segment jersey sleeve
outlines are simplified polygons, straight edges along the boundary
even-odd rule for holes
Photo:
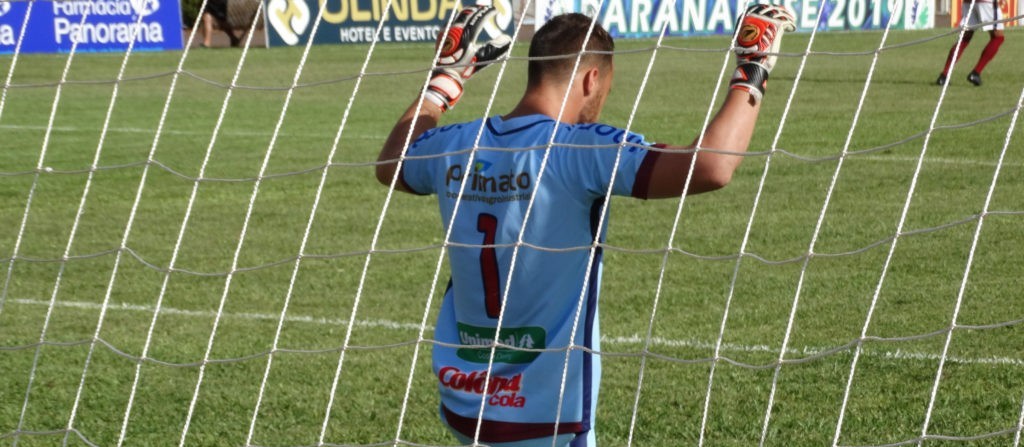
[[[440,156],[437,144],[432,141],[438,129],[430,129],[419,136],[410,146],[406,153],[406,158],[402,166],[400,179],[412,191],[418,194],[425,195],[436,193],[433,164],[437,163]]]
[[[613,180],[612,195],[631,196],[645,158],[652,144],[641,135],[633,133],[611,126],[599,124],[576,125],[570,139],[572,146],[567,152],[572,159],[570,172],[576,182],[594,196],[604,196]]]

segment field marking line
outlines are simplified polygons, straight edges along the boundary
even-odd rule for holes
[[[990,167],[995,167],[998,163],[994,161],[988,161],[965,159],[958,159],[930,157],[926,157],[925,163],[957,165],[972,165]],[[873,155],[869,156],[857,156],[851,160],[858,160],[882,162],[895,162],[916,163],[918,159],[914,157],[882,156]],[[1018,167],[1024,166],[1024,163],[1018,162],[1003,162],[1001,166]]]
[[[897,360],[938,361],[941,355],[901,350],[893,351],[881,351],[863,354],[875,357]],[[984,364],[1017,366],[1024,367],[1024,359],[1007,357],[991,357],[971,358],[950,356],[945,361],[964,364]],[[684,348],[713,349],[715,344],[711,342],[689,339],[671,339],[660,337],[652,337],[651,344],[659,346]],[[405,323],[377,319],[375,320],[356,320],[356,327],[383,328],[393,330],[404,330],[419,331],[419,325],[414,323]],[[286,322],[334,326],[345,326],[348,321],[343,319],[295,315],[286,315]],[[777,353],[779,348],[766,345],[748,345],[724,343],[722,349],[735,352],[756,352]],[[627,336],[616,336],[602,335],[601,343],[625,345],[642,345],[645,339],[636,334]],[[165,307],[160,308],[162,314],[190,317],[212,318],[216,314],[212,311],[199,311]],[[223,317],[259,321],[278,321],[279,315],[245,312],[241,313],[224,312]],[[110,303],[107,311],[153,312],[155,308],[151,306],[123,303]],[[94,310],[102,308],[100,303],[73,301],[57,301],[56,305],[60,307]],[[798,349],[787,349],[787,354],[809,356],[827,351],[833,348],[812,347],[806,346]],[[25,305],[48,306],[49,300],[14,298],[9,302]],[[427,330],[432,331],[434,326],[427,326]]]

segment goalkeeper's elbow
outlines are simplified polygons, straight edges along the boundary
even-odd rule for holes
[[[389,161],[377,165],[375,171],[377,181],[384,186],[390,187],[393,181],[395,176],[399,171],[396,169],[397,165],[397,161]]]
[[[724,170],[715,170],[714,174],[703,176],[699,179],[695,179],[693,187],[697,190],[694,192],[708,192],[724,188],[726,186],[731,183],[732,177],[732,171],[725,172]]]
[[[724,188],[731,183],[733,176],[737,166],[730,162],[710,162],[706,163],[700,163],[695,167],[693,180],[691,186],[693,193],[708,192]],[[703,155],[709,155],[708,152]],[[697,157],[699,162],[700,156]]]

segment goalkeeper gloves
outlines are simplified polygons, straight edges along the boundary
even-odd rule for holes
[[[485,22],[498,12],[491,6],[472,6],[463,9],[455,19],[443,39],[439,41],[441,48],[435,69],[425,94],[425,99],[435,104],[445,111],[454,106],[461,97],[463,90],[463,83],[475,73],[507,52],[511,44],[511,38],[503,33],[484,44],[476,43],[477,38],[483,30]]]
[[[737,67],[730,82],[730,88],[747,91],[756,102],[760,102],[763,96],[769,74],[775,63],[781,43],[783,32],[795,30],[795,19],[791,12],[783,6],[758,4],[748,7],[738,27],[735,49],[737,56]]]

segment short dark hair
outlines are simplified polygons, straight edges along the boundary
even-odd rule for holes
[[[529,50],[528,83],[533,86],[545,77],[553,76],[568,79],[576,62],[575,56],[581,52],[585,39],[587,44],[580,65],[599,64],[603,67],[611,67],[614,42],[612,38],[599,22],[595,23],[591,32],[593,19],[581,13],[567,13],[555,17],[545,23],[533,36]],[[590,38],[586,39],[589,30]]]

